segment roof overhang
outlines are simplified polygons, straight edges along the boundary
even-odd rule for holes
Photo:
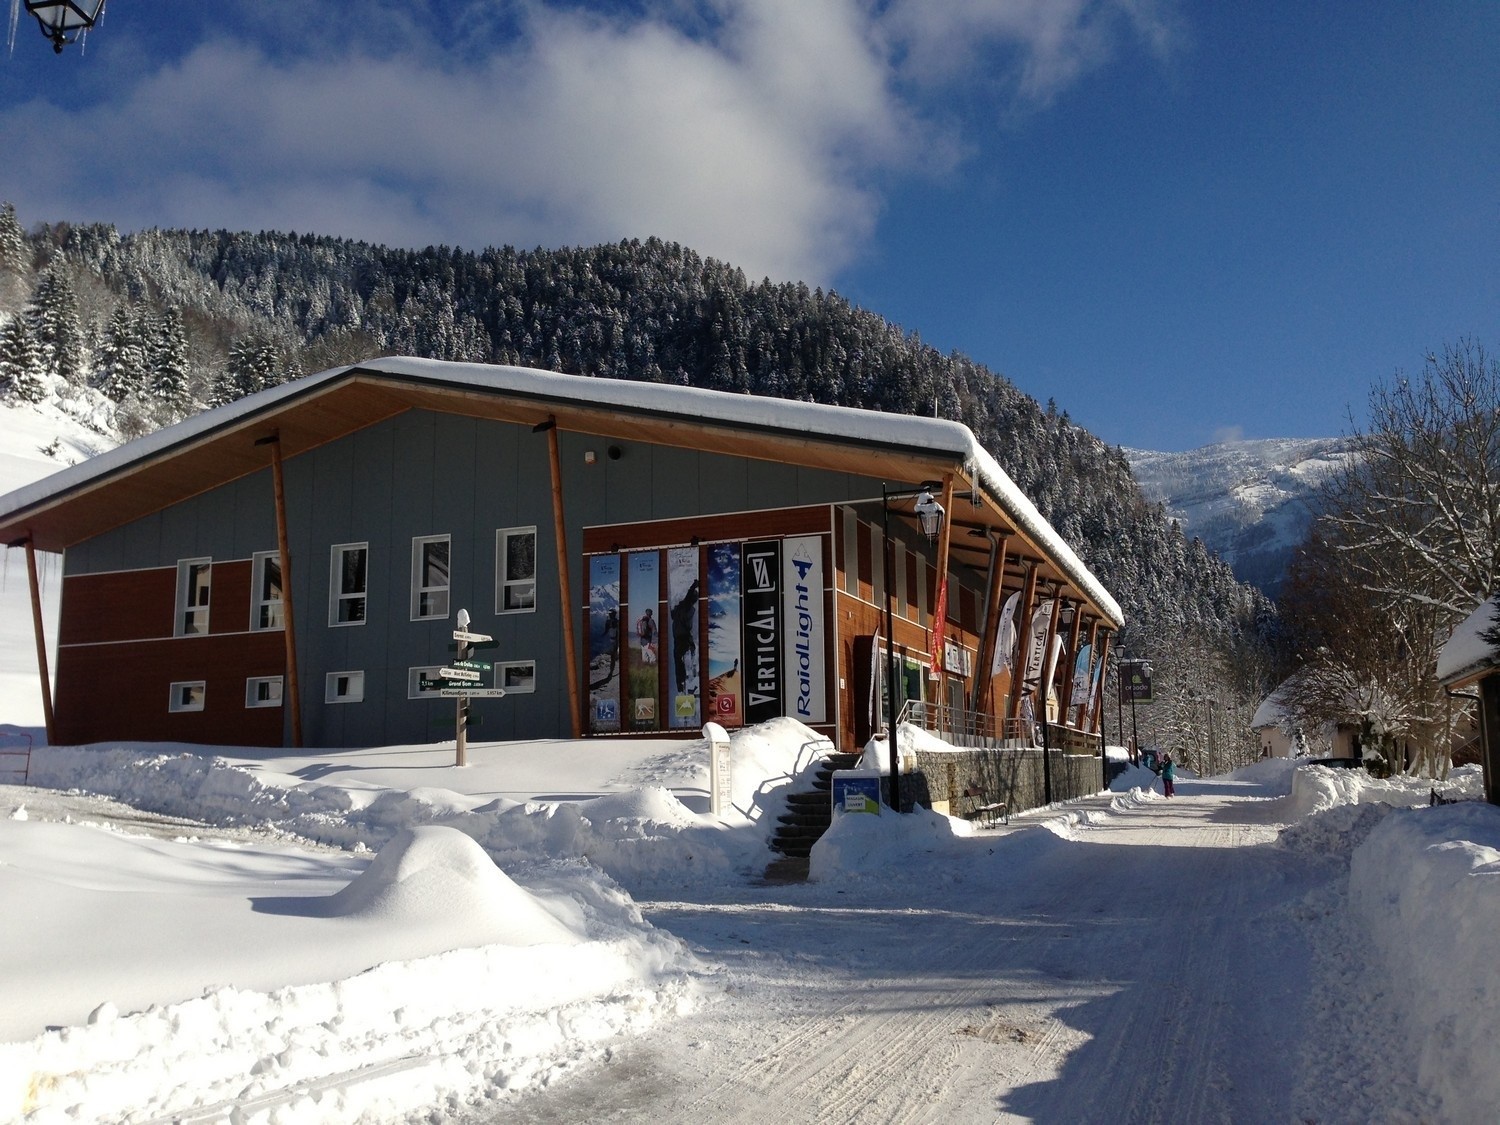
[[[534,427],[553,421],[560,430],[795,464],[900,484],[953,477],[955,490],[970,496],[951,517],[971,529],[1013,538],[1008,553],[1033,558],[1043,579],[1060,584],[1111,628],[1124,623],[1117,603],[965,427],[955,422],[675,386],[581,377],[536,370],[396,357],[330,370],[238,400],[104,453],[0,498],[0,543],[32,542],[39,551],[62,551],[69,546],[267,468],[272,455],[266,444],[276,439],[285,460],[410,410],[438,411]]]

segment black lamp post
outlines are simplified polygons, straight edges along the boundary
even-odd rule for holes
[[[51,41],[55,53],[62,53],[63,47],[76,41],[96,24],[103,14],[106,0],[25,0],[25,7],[28,13],[37,19],[42,34]]]
[[[933,497],[933,489],[941,486],[934,482],[925,482],[918,490],[891,491],[882,482],[882,517],[886,636],[887,652],[886,671],[887,730],[890,778],[890,801],[893,811],[901,812],[900,785],[900,770],[897,729],[898,711],[896,697],[896,661],[894,635],[893,593],[894,557],[889,524],[890,501],[916,497],[914,508],[923,532],[930,541],[936,538],[944,515],[942,505]]]

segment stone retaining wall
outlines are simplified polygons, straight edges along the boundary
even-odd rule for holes
[[[968,804],[1006,803],[1011,814],[1045,805],[1043,749],[1023,749],[963,750],[916,753],[916,772],[902,777],[903,806],[915,801],[954,816],[965,815]],[[1099,756],[1050,751],[1052,800],[1057,802],[1098,792],[1104,787]],[[983,799],[967,803],[963,797],[964,789],[973,787],[983,792]]]

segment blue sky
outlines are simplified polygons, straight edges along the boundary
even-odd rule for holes
[[[1500,82],[1500,4],[1386,2],[1226,4],[1202,0],[673,0],[307,5],[304,0],[223,0],[210,4],[115,0],[84,51],[55,56],[25,16],[0,73],[0,197],[15,202],[22,220],[111,221],[125,231],[150,226],[313,231],[399,245],[575,245],[657,234],[742,266],[749,275],[828,286],[940,347],[965,352],[1113,443],[1176,451],[1227,437],[1322,436],[1345,431],[1374,381],[1420,368],[1424,354],[1469,335],[1500,351]]]

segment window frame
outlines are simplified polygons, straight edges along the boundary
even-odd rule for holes
[[[211,556],[178,559],[173,636],[178,637],[207,636],[210,631],[210,613],[212,598],[212,577],[213,561]],[[201,604],[191,601],[199,588],[193,581],[194,575],[200,570],[207,573],[207,582],[203,585],[204,599]],[[201,628],[188,628],[189,614],[201,614]]]
[[[364,703],[365,695],[366,676],[364,670],[347,670],[326,673],[325,678],[325,705]],[[352,685],[357,679],[358,687],[357,693],[351,692],[338,693],[337,689],[339,678],[348,678]]]
[[[369,542],[365,541],[331,545],[330,552],[328,625],[331,629],[365,625],[369,616],[370,559]],[[343,563],[345,555],[354,551],[362,551],[364,556],[364,589],[356,594],[345,594],[342,589]],[[362,616],[356,620],[340,620],[341,607],[347,602],[351,603],[357,600],[363,603]]]
[[[425,691],[420,690],[417,685],[424,672],[429,679],[435,680],[439,679],[438,673],[443,665],[433,665],[429,666],[409,666],[407,684],[408,700],[435,700],[444,698],[440,695],[440,689],[433,689]]]
[[[497,615],[536,613],[538,575],[537,558],[538,535],[536,525],[523,525],[497,529],[495,543],[495,611]],[[529,577],[513,578],[508,575],[508,544],[512,538],[520,538],[528,535],[532,542],[532,572]],[[530,586],[530,604],[507,607],[506,595],[512,588]]]
[[[285,694],[284,675],[270,676],[247,677],[246,684],[245,707],[249,709],[282,708]],[[277,691],[275,698],[262,700],[257,697],[257,685],[276,685]]]
[[[252,560],[250,630],[254,632],[265,631],[282,631],[285,627],[285,571],[281,564],[280,551],[254,552]],[[264,598],[265,575],[267,563],[275,559],[278,575],[278,585],[282,596],[274,600]],[[262,624],[261,620],[267,610],[273,610],[274,624]]]
[[[202,680],[176,681],[169,684],[169,713],[194,713],[203,712],[206,708],[206,681]],[[182,700],[183,693],[181,689],[196,689],[196,700]]]
[[[423,621],[445,621],[451,616],[453,579],[452,568],[452,534],[438,534],[412,538],[410,601],[410,620],[414,622]],[[422,585],[419,580],[423,577],[427,546],[442,542],[447,548],[447,581],[442,585]],[[443,595],[442,612],[422,612],[424,598],[434,597],[439,591]]]
[[[537,661],[533,659],[494,662],[494,685],[505,690],[507,695],[516,694],[532,694],[536,692],[536,667]],[[528,686],[512,687],[505,684],[505,673],[509,668],[531,668],[531,673]]]

